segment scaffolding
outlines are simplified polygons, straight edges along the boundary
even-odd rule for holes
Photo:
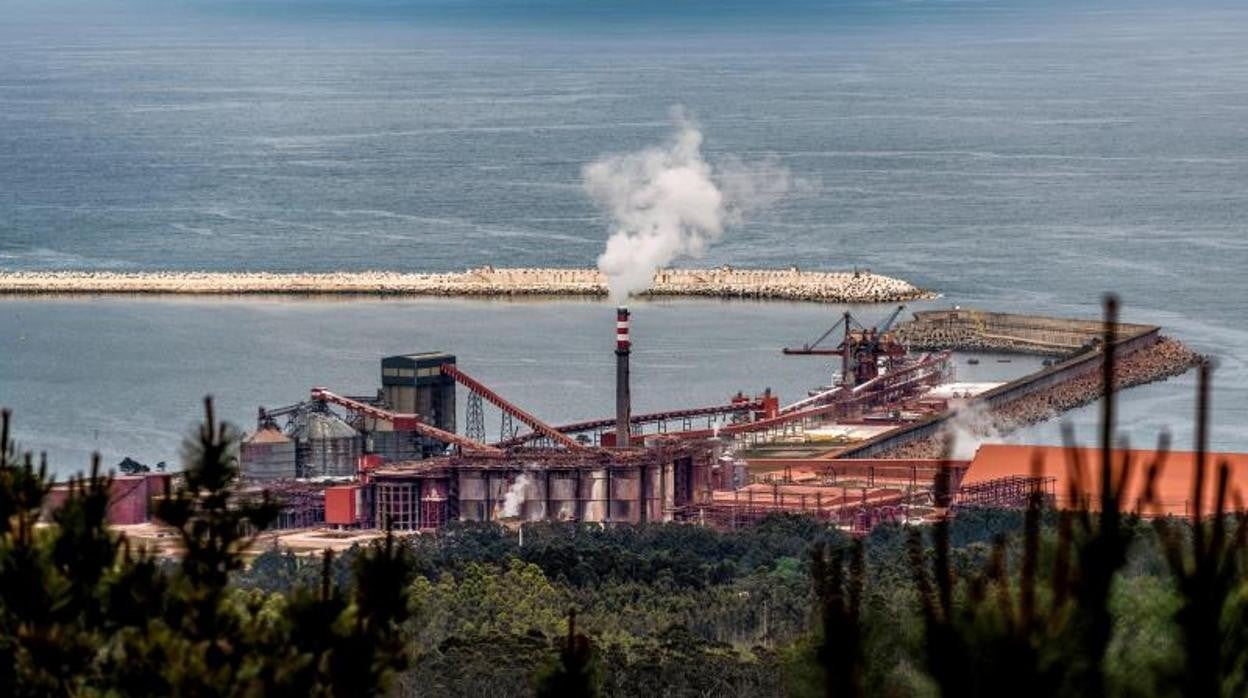
[[[484,442],[486,438],[485,421],[484,417],[483,400],[481,396],[473,392],[469,392],[467,400],[465,437],[475,441]]]
[[[419,511],[418,488],[416,482],[378,482],[375,486],[375,501],[377,526],[379,529],[412,530],[419,528]]]
[[[1045,506],[1051,506],[1055,501],[1056,477],[1048,476],[1011,475],[981,482],[965,484],[960,487],[954,499],[954,508],[1023,508],[1028,506],[1033,496],[1039,493]]]
[[[791,487],[774,481],[764,486],[760,483],[733,491],[729,500],[726,493],[719,493],[711,503],[683,507],[677,511],[676,519],[711,525],[729,530],[753,524],[773,514],[790,514],[811,517],[819,521],[831,523],[855,535],[864,534],[880,523],[908,521],[915,513],[927,513],[933,504],[931,487],[875,487],[845,484],[838,486],[813,486]]]

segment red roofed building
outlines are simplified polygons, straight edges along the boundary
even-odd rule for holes
[[[164,473],[148,473],[140,475],[122,475],[114,476],[110,485],[108,515],[108,523],[112,525],[126,525],[144,523],[149,520],[149,503],[152,498],[163,495],[172,475]],[[60,508],[69,496],[70,486],[67,482],[54,485],[45,500],[43,512],[44,519],[50,519],[53,512]]]
[[[1146,473],[1159,456],[1156,451],[1115,449],[1112,453],[1115,473],[1126,459],[1132,467],[1125,488],[1124,509],[1147,515],[1191,516],[1195,511],[1193,495],[1196,454],[1192,452],[1169,452],[1161,462],[1159,474],[1154,483],[1153,503],[1146,507],[1143,502]],[[961,486],[980,485],[1013,476],[1038,475],[1056,480],[1053,490],[1058,507],[1070,508],[1077,503],[1071,497],[1072,469],[1069,465],[1070,455],[1064,447],[995,444],[985,444],[976,452]],[[1218,466],[1225,461],[1230,467],[1228,509],[1235,509],[1234,494],[1248,498],[1248,453],[1210,453],[1208,459],[1202,501],[1202,514],[1213,513]],[[1090,508],[1097,508],[1100,495],[1100,450],[1095,448],[1075,449],[1083,465],[1083,495]]]

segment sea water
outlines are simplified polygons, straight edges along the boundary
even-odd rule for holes
[[[452,3],[257,3],[15,2],[0,23],[0,267],[7,269],[456,270],[478,265],[593,266],[610,226],[580,188],[580,168],[597,157],[661,142],[670,131],[669,110],[680,104],[701,123],[708,159],[775,157],[807,185],[729,232],[699,263],[837,269],[863,266],[944,292],[938,303],[1096,318],[1104,291],[1120,293],[1128,320],[1153,323],[1217,359],[1214,446],[1248,450],[1248,285],[1248,199],[1248,11],[1231,4],[1094,3],[723,3],[672,10],[659,3]],[[81,468],[88,452],[171,461],[204,393],[214,393],[225,416],[247,427],[257,406],[295,402],[313,385],[369,392],[382,354],[434,349],[455,352],[463,367],[552,422],[610,413],[611,308],[590,302],[111,299],[0,300],[0,403],[17,410],[17,435],[28,448],[48,449],[59,469]],[[841,309],[811,305],[667,301],[636,306],[638,410],[716,403],[734,391],[772,388],[793,399],[829,379],[819,360],[781,357],[778,348],[818,337]],[[1138,445],[1169,424],[1181,445],[1190,438],[1191,376],[1129,392],[1122,427]],[[1056,426],[1045,424],[1021,438],[1056,441]],[[1090,438],[1094,409],[1070,415]]]

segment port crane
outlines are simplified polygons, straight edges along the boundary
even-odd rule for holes
[[[849,334],[851,325],[857,325],[860,330],[866,330],[847,310],[840,320],[811,343],[807,343],[800,347],[786,347],[781,350],[785,355],[839,355],[843,353],[843,344],[836,347],[820,346],[822,342],[844,325],[846,329],[845,334]]]
[[[906,356],[906,349],[888,333],[904,309],[905,305],[899,305],[885,321],[876,327],[868,328],[846,311],[840,320],[811,343],[798,347],[786,347],[782,350],[785,355],[817,355],[842,357],[841,383],[846,386],[864,383],[879,375],[882,361],[888,369]],[[820,345],[838,329],[843,330],[842,341],[835,347]]]

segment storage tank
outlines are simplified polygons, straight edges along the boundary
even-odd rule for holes
[[[590,471],[583,471],[581,481],[582,516],[584,521],[591,522],[602,522],[607,520],[607,505],[608,471],[604,469],[595,469]]]
[[[666,516],[670,503],[670,487],[669,474],[670,470],[665,462],[656,464],[648,464],[641,466],[643,475],[641,493],[641,510],[646,522],[658,522],[666,520]]]
[[[274,427],[264,427],[244,438],[240,450],[240,469],[243,477],[258,480],[291,479],[298,477],[296,450],[295,442]]]
[[[534,470],[511,473],[504,479],[500,478],[500,492],[497,502],[498,518],[503,519],[518,519],[528,521],[539,521],[546,518],[546,483],[547,475],[545,471]]]
[[[482,472],[462,470],[458,473],[458,500],[460,521],[483,521],[489,519],[489,512],[487,506],[487,496],[486,483]]]
[[[342,419],[329,412],[310,412],[301,417],[294,431],[299,468],[299,476],[307,478],[320,477],[355,477],[359,457],[362,453],[362,439],[360,434]]]
[[[550,518],[559,521],[569,521],[577,519],[579,515],[577,503],[578,496],[577,489],[577,472],[561,471],[554,471],[549,473],[549,496],[551,508]]]
[[[618,523],[635,523],[639,521],[640,509],[639,502],[641,493],[639,473],[638,468],[619,468],[610,471],[611,478],[610,497],[610,521]]]

